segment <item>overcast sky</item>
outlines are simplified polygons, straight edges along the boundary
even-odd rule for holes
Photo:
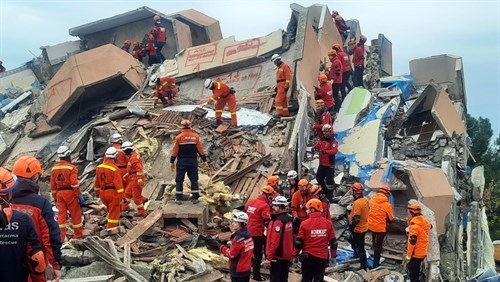
[[[362,1],[351,0],[322,2],[310,1],[294,1],[304,6],[309,6],[316,3],[329,5],[330,11],[337,10],[346,19],[359,19],[363,33],[368,37],[368,42],[382,33],[393,43],[393,71],[395,75],[409,73],[409,61],[418,58],[442,54],[451,54],[463,57],[468,106],[468,112],[475,117],[483,116],[489,118],[496,135],[500,134],[500,21],[500,0],[480,1],[402,1]],[[7,69],[15,68],[32,59],[30,51],[37,56],[41,53],[39,47],[79,39],[69,35],[68,29],[74,27],[135,9],[142,6],[147,6],[166,14],[185,9],[193,8],[219,20],[224,38],[235,34],[237,41],[265,35],[280,28],[285,30],[291,13],[289,5],[293,1],[278,1],[274,0],[262,1],[188,1],[112,1],[106,0],[96,1],[0,0],[0,58]]]

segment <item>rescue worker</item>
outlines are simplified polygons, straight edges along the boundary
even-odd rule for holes
[[[280,191],[279,187],[280,181],[279,182],[279,177],[275,175],[271,175],[267,180],[267,185],[272,187],[274,189],[275,193],[275,197],[278,196],[279,196]]]
[[[319,76],[320,86],[320,87],[315,89],[314,95],[316,100],[323,100],[326,107],[328,111],[333,112],[334,107],[336,102],[335,102],[333,94],[332,87],[328,82],[328,78],[327,75],[323,74]]]
[[[343,19],[342,16],[338,15],[337,14],[334,18],[335,23],[339,33],[342,37],[343,41],[347,40],[349,28]]]
[[[297,234],[299,229],[300,223],[307,219],[306,205],[309,200],[314,198],[315,196],[309,193],[309,181],[306,179],[301,179],[298,183],[298,191],[295,192],[292,197],[291,207],[291,211],[293,218],[294,234]]]
[[[411,217],[408,221],[409,225],[407,229],[408,236],[407,251],[404,261],[408,263],[408,267],[410,279],[411,282],[419,282],[421,264],[427,255],[428,249],[430,231],[433,227],[426,218],[422,214],[422,207],[418,204],[412,204],[407,207]]]
[[[121,175],[115,161],[118,156],[118,150],[114,147],[109,147],[105,153],[106,158],[103,163],[97,166],[94,185],[94,190],[96,194],[107,208],[108,213],[107,218],[107,228],[112,228],[118,226],[120,214],[120,204],[124,196],[124,188]]]
[[[159,15],[155,15],[153,19],[154,19],[154,24],[152,33],[154,37],[154,45],[156,48],[157,56],[160,60],[161,64],[164,60],[165,62],[165,58],[161,52],[166,43],[166,27],[164,27],[161,23],[160,17]]]
[[[206,170],[209,168],[202,144],[197,133],[192,129],[190,120],[181,120],[181,126],[182,132],[176,136],[174,147],[172,149],[170,161],[170,169],[173,171],[175,167],[175,161],[177,158],[176,179],[176,198],[175,200],[177,204],[181,204],[183,192],[183,184],[186,172],[191,183],[192,202],[196,205],[199,201],[198,198],[200,198],[198,180],[198,162],[197,155],[199,155],[203,161],[201,167]]]
[[[322,137],[323,137],[323,133],[322,129],[325,124],[333,125],[333,122],[332,117],[330,112],[325,106],[325,105],[324,101],[320,99],[321,100],[316,100],[316,122],[313,127],[315,132],[317,136]]]
[[[362,183],[354,183],[352,187],[354,199],[350,213],[349,218],[349,225],[352,236],[351,244],[352,248],[359,257],[361,265],[361,269],[366,270],[368,267],[366,254],[365,249],[365,235],[368,230],[368,220],[369,202],[367,198],[363,196],[364,189]]]
[[[252,265],[253,275],[253,279],[257,281],[264,281],[261,276],[260,271],[263,253],[266,247],[266,243],[265,228],[270,220],[270,204],[274,198],[274,189],[270,186],[265,186],[261,191],[261,193],[258,197],[247,202],[245,209],[248,216],[248,230],[250,233],[254,243]]]
[[[318,168],[316,176],[316,180],[323,190],[329,200],[332,200],[334,187],[335,156],[338,151],[338,143],[334,136],[333,127],[329,124],[325,124],[322,128],[323,135],[315,144],[313,148],[319,151],[320,164]]]
[[[161,100],[163,105],[173,105],[173,98],[177,95],[176,78],[172,77],[166,76],[165,77],[157,78],[155,82],[156,84],[156,88],[154,96],[154,106],[155,108],[158,103],[159,98]],[[164,98],[166,97],[167,99]]]
[[[157,64],[160,63],[159,59],[157,55],[156,48],[154,42],[155,39],[154,38],[153,34],[149,34],[148,37],[148,42],[146,45],[145,50],[148,56],[148,63],[151,67],[153,64]]]
[[[137,41],[137,40],[133,42],[133,47],[134,45],[133,52],[133,57],[138,60],[142,63],[142,61],[144,57],[145,56],[144,51],[141,47],[139,41]]]
[[[215,101],[215,117],[217,121],[217,125],[222,123],[222,113],[226,103],[231,114],[231,126],[237,126],[236,105],[236,97],[235,95],[236,91],[231,87],[219,81],[215,81],[215,82],[211,79],[206,79],[204,83],[204,88],[211,90],[213,94],[207,102],[200,104],[200,107],[203,107]]]
[[[17,185],[17,176],[0,166],[0,264],[3,268],[0,272],[0,281],[27,281],[30,274],[32,281],[46,281],[45,274],[46,265],[43,251],[32,219],[25,213],[12,209],[11,205],[9,202],[12,198],[12,193]]]
[[[333,82],[333,90],[332,94],[335,101],[335,106],[333,111],[338,112],[341,106],[342,102],[340,91],[341,86],[342,82],[342,64],[340,59],[337,55],[337,52],[334,50],[329,50],[328,53],[329,58],[331,62],[331,65],[329,74],[330,78]]]
[[[292,218],[287,211],[288,203],[286,198],[282,196],[277,196],[271,204],[273,214],[267,228],[266,255],[267,258],[264,265],[270,264],[270,281],[275,282],[288,281],[289,264],[294,251],[293,246],[293,229]]]
[[[353,38],[349,40],[348,45],[347,51],[348,55],[353,55],[354,49],[355,48],[357,43],[356,44],[356,40],[357,39]]]
[[[295,192],[298,190],[298,181],[299,181],[298,177],[298,173],[294,170],[290,170],[287,174],[287,189],[289,193],[288,196],[290,200]]]
[[[329,209],[330,204],[326,196],[319,185],[314,185],[309,188],[310,193],[315,196],[315,198],[320,200],[322,203],[323,207],[323,211],[322,213],[325,218],[329,220],[331,220],[330,207]]]
[[[383,246],[384,239],[386,234],[386,230],[388,223],[394,220],[394,218],[392,206],[389,200],[391,193],[390,187],[384,184],[378,191],[373,198],[369,200],[368,225],[368,229],[372,234],[372,242],[374,251],[373,268],[377,268],[380,264],[380,259]]]
[[[130,50],[131,42],[128,38],[127,40],[125,40],[122,47],[120,48],[123,50],[128,53],[130,53]]]
[[[295,240],[295,248],[302,251],[298,258],[302,263],[302,281],[324,281],[324,275],[326,267],[329,263],[333,265],[337,256],[337,247],[338,245],[333,226],[332,221],[324,218],[321,212],[323,208],[321,201],[317,199],[311,199],[306,203],[307,212],[309,215],[308,219],[302,222],[297,238]]]
[[[358,43],[355,48],[354,46],[353,53],[353,57],[352,61],[354,66],[353,83],[354,88],[355,87],[364,87],[363,80],[363,76],[365,60],[365,50],[364,45],[367,39],[367,37],[363,35],[361,35]]]
[[[124,152],[123,152],[121,146],[122,148],[123,139],[122,135],[118,133],[114,133],[111,137],[110,139],[111,143],[111,146],[115,148],[118,151],[117,156],[114,160],[115,165],[116,165],[119,170],[120,176],[122,177],[123,187],[127,187],[127,172],[128,158]],[[106,156],[105,154],[104,161],[106,160]]]
[[[229,266],[231,281],[234,282],[246,282],[250,281],[251,262],[254,244],[250,234],[247,228],[248,216],[245,212],[239,212],[234,214],[230,227],[231,232],[234,232],[231,236],[231,242],[230,247],[222,244],[219,249],[223,255],[229,258]]]
[[[277,66],[276,79],[277,84],[275,90],[277,94],[275,99],[276,115],[280,117],[285,117],[289,116],[288,104],[287,99],[287,93],[290,87],[291,77],[291,72],[290,68],[287,64],[283,62],[281,56],[274,54],[270,60]]]
[[[0,73],[7,71],[6,70],[6,69],[3,65],[3,61],[0,61]]]
[[[348,53],[344,52],[341,44],[335,44],[334,46],[333,44],[333,49],[337,52],[337,56],[340,60],[342,65],[342,83],[340,87],[340,91],[342,98],[342,100],[344,100],[346,96],[352,89],[353,88],[349,81],[351,74],[351,65],[350,63]]]
[[[143,166],[142,161],[139,156],[132,143],[127,141],[122,144],[122,149],[128,157],[128,164],[127,168],[128,182],[127,186],[125,189],[125,194],[124,202],[122,205],[122,210],[127,210],[130,208],[129,203],[133,200],[136,206],[137,210],[136,216],[143,217],[147,215],[146,210],[145,212],[144,203],[148,200],[142,195],[142,191],[145,184],[145,179],[143,171]]]
[[[46,265],[52,265],[52,280],[59,281],[61,276],[61,266],[62,262],[61,253],[61,237],[60,230],[50,203],[47,199],[38,194],[40,189],[38,183],[43,172],[41,163],[34,156],[21,156],[14,164],[12,173],[17,176],[17,183],[16,187],[13,191],[13,196],[10,203],[13,209],[28,214],[33,221],[45,258]],[[39,277],[30,276],[35,281],[44,281],[35,279]]]
[[[60,146],[57,150],[57,154],[60,160],[52,167],[50,187],[52,195],[55,201],[58,212],[57,220],[58,222],[61,234],[61,241],[64,242],[66,237],[67,221],[67,213],[69,212],[71,218],[74,235],[74,238],[79,239],[83,238],[83,225],[80,207],[84,200],[79,188],[78,175],[78,168],[71,163],[71,150],[66,146]]]

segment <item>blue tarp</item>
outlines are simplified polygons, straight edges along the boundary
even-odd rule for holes
[[[403,76],[391,77],[387,79],[382,78],[381,81],[381,86],[385,88],[397,87],[401,90],[402,94],[401,95],[404,101],[406,101],[411,95],[412,90],[414,86],[413,81],[413,79],[411,75],[401,75]]]

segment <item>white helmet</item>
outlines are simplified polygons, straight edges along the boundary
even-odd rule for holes
[[[111,142],[114,143],[119,143],[123,142],[123,140],[122,135],[118,133],[114,133],[111,137]]]
[[[121,146],[122,151],[123,150],[127,150],[129,149],[133,150],[134,148],[133,143],[129,141],[125,141]]]
[[[233,215],[233,221],[237,222],[248,223],[248,215],[244,212],[237,212],[237,213]]]
[[[214,83],[215,82],[211,79],[206,79],[204,83],[204,87],[207,89],[211,88]]]
[[[329,124],[324,124],[322,128],[322,132],[332,132],[332,126]]]
[[[288,206],[288,204],[287,199],[283,196],[279,196],[277,197],[272,201],[272,205],[281,205]]]
[[[281,60],[281,56],[280,56],[277,54],[273,54],[271,58],[271,61],[274,62],[277,60]]]
[[[115,159],[118,153],[117,149],[114,147],[109,147],[106,151],[105,153],[105,157],[111,159]]]
[[[57,149],[57,154],[59,158],[63,158],[70,155],[71,152],[70,149],[66,146],[63,145],[61,146]]]
[[[290,170],[287,174],[287,178],[290,179],[294,178],[298,178],[298,173],[294,170]]]

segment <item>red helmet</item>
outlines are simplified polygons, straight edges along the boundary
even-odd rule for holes
[[[126,45],[130,45],[131,43],[132,42],[128,39],[124,41],[125,46]]]
[[[277,176],[273,175],[274,176],[270,176],[267,180],[267,185],[272,186],[272,187],[277,186],[279,182],[279,178]]]
[[[340,15],[336,15],[335,18],[335,20],[341,21],[343,19]]]
[[[332,49],[328,51],[328,56],[333,56],[337,54],[338,53],[334,50]]]
[[[315,185],[311,186],[309,190],[311,194],[316,195],[320,194],[321,192],[322,194],[322,188],[318,185]]]
[[[22,157],[18,159],[15,163],[13,167],[13,172],[16,176],[26,178],[31,178],[35,175],[39,173],[40,175],[43,173],[41,164],[39,160],[32,156],[22,156]]]
[[[136,46],[140,46],[139,40],[138,42],[137,40],[133,42],[133,45]]]
[[[362,184],[358,182],[357,182],[352,185],[352,189],[356,194],[363,193],[363,191],[364,189]]]
[[[152,34],[148,34],[148,39],[151,41],[155,40],[154,39],[154,35]]]
[[[158,15],[156,15],[152,18],[156,21],[160,20],[160,16]]]
[[[322,212],[323,210],[323,206],[322,202],[318,199],[312,199],[307,202],[306,207],[308,209],[312,208],[318,211]]]

